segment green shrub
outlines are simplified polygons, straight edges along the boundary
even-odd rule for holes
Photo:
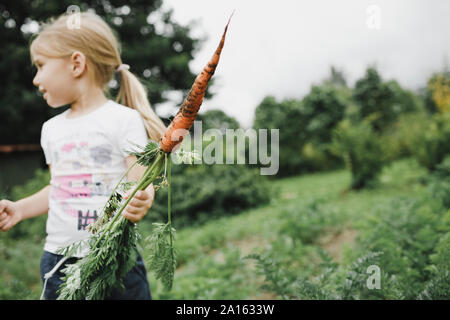
[[[189,167],[181,174],[172,176],[171,206],[173,222],[176,227],[205,222],[212,218],[233,214],[242,210],[266,204],[270,201],[273,191],[270,187],[265,176],[261,176],[257,169],[250,169],[243,165],[195,165]],[[154,203],[145,220],[167,220],[167,188],[157,190]]]
[[[385,272],[396,277],[398,281],[398,287],[406,299],[414,299],[423,288],[430,275],[428,268],[430,264],[430,256],[433,252],[440,238],[439,230],[442,226],[442,207],[426,197],[422,199],[398,199],[390,203],[375,207],[368,220],[361,224],[360,237],[357,247],[358,252],[377,251],[384,253],[380,257],[379,266]]]
[[[316,267],[318,274],[314,276],[305,272],[294,272],[278,260],[274,256],[270,251],[260,254],[251,254],[245,258],[254,259],[256,263],[257,273],[265,276],[265,281],[261,289],[276,294],[282,299],[321,300],[342,300],[365,299],[398,299],[402,296],[398,289],[395,278],[386,273],[384,270],[380,270],[380,289],[374,288],[370,289],[367,284],[370,275],[367,271],[370,266],[379,265],[379,260],[380,252],[369,252],[359,257],[347,268],[340,268],[325,251],[319,248],[318,252],[322,260]]]
[[[344,117],[346,111],[347,101],[344,94],[335,87],[324,85],[320,86],[314,85],[309,92],[302,100],[303,108],[303,112],[307,121],[307,126],[301,129],[307,131],[311,141],[313,141],[317,144],[330,143],[332,136],[332,130]]]
[[[424,111],[419,113],[409,113],[401,114],[396,122],[391,127],[387,128],[380,138],[384,146],[384,150],[385,156],[388,161],[392,161],[400,158],[414,156],[417,146],[420,142],[430,122],[430,118]]]
[[[445,161],[441,165],[437,165],[436,169],[429,175],[428,179],[429,190],[433,198],[437,200],[442,204],[445,209],[450,209],[450,158],[449,161]]]
[[[435,252],[431,255],[430,259],[433,264],[427,267],[431,274],[431,279],[427,283],[423,291],[418,296],[419,299],[434,300],[450,300],[450,232],[443,236],[436,247]]]
[[[415,156],[419,163],[431,171],[435,169],[445,159],[446,155],[450,154],[450,112],[445,113],[440,113],[434,114],[429,124],[423,132],[422,137],[419,141],[415,150]]]
[[[378,135],[374,132],[368,121],[363,121],[359,123],[353,124],[348,120],[343,120],[333,134],[333,139],[331,148],[335,154],[341,156],[345,161],[348,168],[350,169],[352,176],[351,189],[360,189],[365,187],[374,183],[386,160],[383,151],[383,147]]]
[[[292,241],[295,246],[299,241],[305,244],[311,244],[317,241],[319,236],[326,231],[331,231],[328,229],[339,227],[345,219],[345,214],[325,205],[323,200],[315,200],[306,204],[302,207],[295,207],[283,210],[282,215],[283,224],[281,226],[279,232],[280,236],[288,236]],[[334,232],[339,232],[337,228]]]
[[[149,273],[150,277],[149,279],[153,297],[157,299],[196,300],[219,300],[244,299],[249,296],[251,288],[245,287],[245,281],[248,276],[245,269],[244,262],[241,258],[239,249],[227,247],[215,256],[200,255],[182,268],[175,276],[174,286],[170,292],[165,291],[153,278],[152,272]]]
[[[307,124],[307,117],[304,115],[301,101],[295,100],[285,100],[281,102],[277,102],[274,97],[265,97],[255,110],[255,116],[253,126],[254,129],[279,129],[279,167],[278,176],[287,176],[301,173],[304,168],[305,162],[301,155],[301,151],[302,147],[308,138],[308,133],[304,129]]]

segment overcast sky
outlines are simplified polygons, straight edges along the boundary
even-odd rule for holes
[[[183,25],[193,21],[198,22],[190,35],[208,38],[190,65],[192,71],[198,73],[208,61],[217,46],[228,18],[235,8],[220,62],[215,74],[215,85],[211,88],[215,98],[204,101],[201,110],[220,109],[234,117],[245,127],[251,126],[255,108],[266,95],[273,95],[279,100],[290,98],[300,99],[309,92],[311,85],[319,82],[328,76],[331,65],[343,70],[350,85],[363,75],[367,65],[375,63],[384,80],[396,79],[401,85],[414,90],[424,86],[430,74],[443,69],[450,59],[450,0],[395,0],[377,1],[355,0],[320,0],[316,1],[284,0],[270,1],[264,0],[164,0],[163,8],[173,8],[175,21]],[[159,114],[174,113],[175,104],[170,102],[158,109]]]

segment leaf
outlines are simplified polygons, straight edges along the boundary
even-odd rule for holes
[[[154,229],[152,234],[147,238],[149,253],[149,268],[155,272],[156,279],[161,280],[166,290],[170,290],[172,287],[176,264],[176,253],[173,247],[170,243],[170,239],[174,237],[176,230],[169,225],[171,224],[153,223]]]

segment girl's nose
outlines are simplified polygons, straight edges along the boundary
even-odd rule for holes
[[[39,83],[37,77],[37,73],[36,75],[33,79],[33,81],[32,81],[35,86],[39,87],[40,84]]]

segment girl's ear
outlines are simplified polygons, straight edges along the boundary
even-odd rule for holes
[[[82,75],[86,68],[86,58],[85,56],[82,52],[76,51],[74,52],[73,52],[70,58],[70,65],[71,71],[74,77],[78,77]]]

